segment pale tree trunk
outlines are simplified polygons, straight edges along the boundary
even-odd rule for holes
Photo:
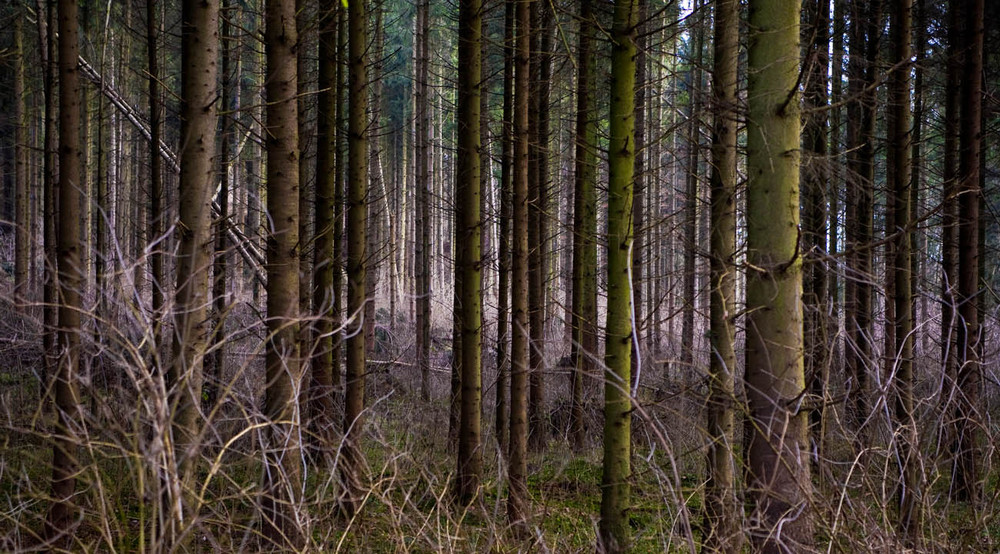
[[[76,433],[83,425],[78,386],[82,300],[85,284],[81,262],[82,243],[80,230],[81,204],[86,199],[82,191],[81,147],[80,143],[81,91],[77,62],[79,51],[79,31],[77,2],[73,0],[58,0],[59,135],[59,214],[65,223],[59,226],[56,245],[59,294],[57,347],[59,359],[53,385],[57,421],[53,433],[52,486],[52,502],[46,523],[47,539],[55,544],[66,545],[76,523],[78,511],[74,497],[78,469]]]
[[[614,9],[609,151],[607,269],[608,290],[605,356],[604,436],[601,511],[598,548],[603,552],[627,552],[630,547],[629,516],[631,467],[630,462],[631,439],[630,435],[632,407],[630,385],[632,343],[634,338],[632,324],[630,267],[632,246],[632,211],[635,145],[636,28],[639,10],[637,0],[616,0]]]
[[[803,395],[806,387],[802,356],[802,263],[799,234],[799,168],[800,124],[799,101],[795,92],[799,68],[799,0],[751,0],[749,7],[748,99],[749,103],[747,151],[748,155],[747,238],[747,320],[746,372],[752,436],[748,456],[748,492],[753,504],[752,520],[757,523],[750,531],[755,549],[763,552],[806,551],[813,545],[810,469],[808,459],[808,423],[805,411],[798,411],[796,399]]]
[[[721,0],[716,3],[712,110],[715,118],[712,144],[710,260],[710,334],[709,395],[707,428],[710,440],[707,457],[705,548],[708,552],[735,553],[742,550],[742,531],[735,487],[735,401],[734,388],[737,363],[734,342],[736,307],[736,270],[734,257],[736,252],[737,112],[737,85],[739,0]]]

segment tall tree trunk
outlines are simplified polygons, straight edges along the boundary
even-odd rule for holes
[[[807,0],[806,15],[808,26],[804,28],[804,38],[811,38],[804,69],[807,73],[804,104],[807,111],[803,131],[803,147],[808,156],[802,166],[804,201],[802,210],[804,262],[803,281],[804,323],[804,351],[805,371],[815,407],[809,412],[813,449],[823,457],[825,390],[829,377],[830,343],[829,332],[826,254],[827,244],[827,189],[830,177],[828,169],[827,86],[829,31],[829,0]]]
[[[799,101],[795,92],[798,74],[800,0],[751,0],[749,7],[748,99],[749,105],[747,150],[748,154],[747,242],[747,341],[746,352],[747,392],[753,432],[748,453],[748,488],[754,507],[752,519],[759,523],[751,531],[755,549],[765,552],[805,551],[813,545],[806,412],[797,411],[795,399],[803,395],[806,387],[802,356],[802,263],[799,232],[799,167],[800,127]]]
[[[943,369],[941,383],[940,399],[941,417],[944,422],[942,432],[945,445],[940,446],[942,450],[953,452],[957,429],[953,420],[954,401],[958,372],[957,318],[958,266],[958,197],[960,189],[959,176],[959,142],[962,65],[964,61],[960,5],[958,1],[949,3],[944,125],[944,147],[942,155],[942,225],[941,314],[941,360]]]
[[[640,345],[645,325],[642,314],[642,287],[644,279],[644,237],[648,235],[643,229],[645,204],[644,197],[646,193],[646,145],[645,129],[646,125],[645,110],[647,81],[646,62],[647,39],[645,25],[648,0],[638,0],[639,20],[639,27],[636,31],[637,43],[635,98],[634,102],[635,118],[634,140],[635,164],[633,184],[632,225],[634,235],[631,256],[631,301],[632,319],[634,323],[631,360],[630,389],[635,391],[641,370],[641,354]]]
[[[967,40],[963,67],[961,105],[958,216],[958,301],[959,323],[957,327],[958,370],[957,379],[958,393],[956,461],[952,488],[955,499],[969,502],[974,506],[979,502],[982,486],[979,475],[981,464],[980,428],[981,363],[978,352],[981,331],[978,305],[980,250],[982,246],[979,242],[981,152],[984,36],[984,0],[966,0],[963,35]]]
[[[709,370],[709,396],[707,428],[710,440],[707,457],[705,548],[708,552],[735,553],[742,550],[742,531],[735,487],[734,432],[735,428],[734,397],[735,375],[737,364],[734,342],[736,307],[736,270],[734,257],[736,252],[737,112],[737,86],[739,1],[735,0],[720,0],[716,5],[712,107],[715,119],[712,145],[710,267],[710,328],[711,350]]]
[[[298,199],[300,186],[299,166],[296,49],[299,45],[296,23],[295,0],[268,0],[265,13],[266,87],[267,208],[271,225],[267,238],[267,318],[265,415],[269,423],[269,444],[265,454],[266,465],[262,514],[263,535],[276,545],[300,549],[306,541],[298,525],[302,472],[299,440],[301,413],[299,402],[304,384],[299,352],[299,203],[288,199]]]
[[[614,8],[609,151],[607,269],[608,296],[606,330],[605,363],[604,437],[601,512],[599,531],[599,549],[605,552],[627,552],[630,547],[628,510],[630,501],[630,437],[632,405],[630,391],[632,325],[630,268],[632,245],[632,209],[635,154],[635,98],[638,9],[638,0],[616,0]]]
[[[704,46],[704,26],[699,24],[695,30],[694,60],[689,69],[689,114],[687,134],[687,159],[684,214],[683,219],[684,236],[683,281],[683,307],[682,336],[687,338],[681,344],[681,370],[686,376],[693,375],[694,365],[694,350],[697,345],[694,328],[695,309],[697,302],[697,274],[696,255],[698,247],[697,238],[698,171],[701,128],[700,119],[701,115],[700,98],[702,87],[702,74],[701,69]],[[705,4],[704,0],[696,0],[696,13],[704,9]]]
[[[510,361],[509,351],[510,333],[510,308],[511,252],[512,248],[511,235],[514,140],[513,106],[514,97],[514,28],[515,2],[505,2],[503,97],[501,180],[500,198],[498,262],[497,338],[496,357],[497,374],[495,412],[495,430],[501,452],[506,452],[508,443],[509,419],[509,391]]]
[[[355,514],[363,502],[362,477],[365,463],[360,443],[363,425],[362,415],[365,402],[366,340],[362,327],[366,298],[366,270],[370,253],[365,251],[367,243],[366,237],[368,165],[367,107],[368,101],[367,62],[367,7],[364,1],[349,2],[348,23],[349,92],[347,212],[347,313],[349,318],[346,325],[347,346],[346,384],[344,422],[344,459],[341,466],[342,484],[344,488],[341,502],[344,510],[349,516]]]
[[[19,311],[23,310],[28,290],[28,278],[29,246],[31,223],[29,216],[28,169],[28,138],[26,112],[25,79],[26,51],[24,47],[24,13],[18,8],[13,15],[14,25],[14,84],[13,89],[14,111],[14,148],[15,184],[14,207],[15,241],[14,301]]]
[[[160,89],[159,54],[159,20],[157,16],[159,5],[156,0],[147,0],[146,8],[147,26],[146,30],[149,115],[150,131],[149,148],[150,162],[149,207],[147,237],[149,241],[157,241],[163,233],[163,174],[160,147],[162,132],[162,117],[163,113]],[[163,259],[163,248],[155,247],[150,253],[151,289],[151,319],[153,332],[151,349],[153,364],[159,365],[160,329],[163,315],[166,281]],[[103,261],[98,264],[98,281],[102,280]],[[102,260],[102,250],[99,245],[97,259]],[[98,178],[101,183],[105,179],[99,173]],[[98,245],[102,238],[98,233]],[[102,229],[104,225],[99,225],[97,229]],[[102,126],[100,117],[98,126]],[[99,200],[102,195],[99,188]]]
[[[877,23],[882,20],[882,0],[872,0],[869,4],[852,6],[851,20],[853,26],[850,46],[851,50],[849,73],[849,97],[859,99],[848,106],[849,144],[848,172],[851,180],[847,210],[847,241],[849,274],[856,277],[848,280],[845,319],[850,347],[846,349],[846,373],[851,382],[849,395],[850,417],[860,428],[868,416],[868,374],[872,359],[872,302],[873,288],[869,277],[872,272],[872,258],[874,178],[874,144],[877,79],[877,63],[880,27]]]
[[[509,454],[508,476],[509,480],[507,511],[509,521],[523,535],[527,533],[526,520],[529,516],[529,499],[527,491],[528,383],[529,359],[528,313],[529,259],[528,241],[529,181],[529,100],[531,33],[530,16],[533,0],[524,1],[506,0],[516,3],[517,27],[515,57],[513,194],[512,247],[512,282],[511,301],[512,323]]]
[[[221,9],[224,14],[222,24],[221,104],[225,113],[222,117],[220,151],[218,158],[218,178],[220,183],[218,198],[219,213],[215,228],[212,293],[214,316],[214,328],[211,342],[212,348],[211,373],[206,379],[206,413],[210,413],[218,399],[218,393],[224,373],[224,366],[227,352],[226,345],[225,320],[229,304],[227,296],[228,274],[228,253],[229,247],[228,232],[230,221],[229,197],[232,186],[229,169],[235,156],[235,119],[237,105],[235,83],[239,76],[235,73],[234,44],[231,20],[233,7],[231,0],[223,0]]]
[[[56,238],[59,219],[59,212],[57,204],[59,184],[57,180],[57,136],[56,119],[57,108],[56,51],[57,47],[56,34],[57,17],[56,0],[48,0],[43,9],[43,0],[38,0],[38,30],[43,69],[43,86],[45,93],[44,137],[43,142],[44,168],[42,202],[44,271],[43,284],[43,343],[44,387],[46,398],[53,386],[50,380],[56,377],[58,369],[57,335],[58,317],[57,304],[56,253],[57,249]],[[47,405],[49,400],[43,400]]]
[[[326,456],[333,456],[335,448],[333,428],[334,408],[334,327],[337,315],[333,311],[334,273],[339,271],[339,260],[334,257],[336,187],[340,168],[335,164],[338,145],[337,121],[338,73],[339,62],[337,45],[338,5],[332,0],[326,0],[320,4],[318,107],[314,217],[315,225],[313,307],[316,318],[313,328],[312,342],[314,350],[311,362],[310,428],[317,440],[319,452]]]
[[[891,239],[889,245],[893,258],[888,264],[887,278],[893,278],[893,320],[895,345],[887,357],[894,360],[892,367],[895,374],[895,414],[899,450],[895,457],[899,460],[902,482],[898,484],[899,526],[908,541],[915,542],[920,530],[920,469],[918,433],[914,416],[913,334],[911,268],[912,245],[910,227],[913,223],[911,200],[910,86],[912,23],[911,14],[912,0],[895,0],[891,14],[890,28],[893,47],[893,67],[889,75],[889,162],[892,167],[891,178],[891,217],[886,218],[894,225],[886,230]]]
[[[544,412],[545,392],[544,375],[545,367],[547,263],[547,227],[548,182],[549,94],[551,26],[547,2],[533,2],[532,7],[533,29],[537,29],[532,42],[537,45],[532,58],[532,72],[537,78],[531,100],[535,114],[528,125],[535,121],[532,150],[533,167],[528,169],[532,174],[530,183],[532,204],[529,214],[529,264],[530,268],[529,299],[530,327],[531,331],[529,413],[529,447],[536,452],[544,449],[547,439],[547,426]]]
[[[82,182],[80,133],[81,111],[81,90],[77,65],[79,53],[77,0],[58,0],[59,135],[59,213],[63,221],[73,223],[59,225],[57,241],[59,299],[58,318],[58,367],[53,386],[57,419],[53,435],[52,486],[52,502],[47,521],[47,538],[55,544],[67,544],[77,519],[78,510],[74,497],[78,468],[76,431],[83,425],[78,386],[82,300],[85,283],[81,261],[82,243],[80,229],[81,203],[86,200],[80,186]]]
[[[584,415],[584,380],[595,371],[595,358],[598,354],[597,335],[597,155],[597,116],[594,99],[591,94],[595,89],[596,78],[595,63],[596,23],[592,0],[582,0],[580,4],[580,27],[578,55],[576,142],[574,210],[572,326],[571,354],[573,369],[570,435],[573,448],[579,452],[583,449],[585,440]]]
[[[416,185],[415,204],[417,215],[415,219],[415,231],[416,330],[417,362],[421,377],[421,397],[425,402],[430,400],[431,301],[430,247],[431,227],[430,214],[431,178],[429,171],[431,148],[430,137],[430,100],[428,96],[430,19],[430,9],[429,0],[419,0],[417,7],[417,35],[416,39],[417,57],[416,80],[414,87],[416,110],[416,135],[415,139]]]
[[[462,365],[460,423],[458,447],[458,470],[457,497],[460,503],[469,505],[479,493],[482,469],[481,429],[482,309],[481,273],[482,259],[481,237],[482,233],[481,206],[481,148],[480,117],[482,60],[481,55],[481,41],[482,5],[480,0],[461,0],[459,7],[459,29],[458,46],[459,56],[458,103],[457,202],[461,216],[456,220],[455,235],[456,249],[461,248],[462,296],[461,300]]]
[[[182,505],[180,496],[193,476],[199,448],[198,440],[204,357],[208,334],[207,306],[209,302],[208,270],[211,258],[211,201],[216,170],[215,157],[218,33],[218,1],[184,0],[182,17],[182,46],[181,137],[179,203],[177,278],[174,307],[175,313],[173,353],[174,358],[167,375],[173,413],[173,436],[181,483],[172,485],[172,506],[181,506],[186,511],[195,508],[190,504]],[[174,513],[175,523],[188,515]]]

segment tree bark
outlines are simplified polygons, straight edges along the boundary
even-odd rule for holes
[[[14,291],[13,299],[19,311],[23,311],[28,291],[29,247],[31,221],[29,217],[28,149],[28,138],[26,112],[25,79],[26,51],[24,47],[24,10],[17,9],[13,15],[14,25],[14,77],[13,81],[14,121],[14,145],[15,187],[14,204],[15,244]]]
[[[533,0],[524,1],[506,0],[516,3],[517,26],[515,56],[513,196],[512,245],[512,285],[511,300],[512,324],[509,453],[508,477],[509,481],[507,512],[510,523],[523,537],[528,531],[526,521],[529,516],[529,499],[527,490],[528,386],[529,357],[528,302],[529,253],[528,249],[529,205],[528,189],[529,177],[529,94],[529,66],[531,38],[530,14]]]
[[[47,538],[55,544],[66,545],[76,523],[78,510],[74,497],[78,467],[76,430],[83,425],[78,386],[81,324],[85,281],[81,263],[82,242],[80,229],[81,205],[86,199],[82,191],[81,148],[80,142],[81,92],[77,62],[79,51],[77,0],[58,0],[59,129],[59,214],[67,224],[60,224],[56,243],[59,296],[58,319],[58,364],[53,386],[57,419],[53,434],[52,501],[47,521]]]
[[[795,93],[798,74],[800,0],[751,0],[749,7],[748,99],[749,103],[747,151],[748,155],[747,242],[747,341],[746,352],[747,392],[752,425],[748,462],[748,490],[754,505],[752,519],[758,523],[750,531],[755,549],[764,552],[809,550],[813,545],[806,412],[796,409],[806,387],[802,357],[802,261],[799,231],[799,171],[800,125],[799,100]]]
[[[510,295],[512,238],[511,234],[514,140],[513,106],[514,100],[514,48],[515,2],[505,2],[504,56],[501,185],[499,193],[500,212],[498,222],[499,228],[498,271],[497,330],[496,363],[497,367],[495,422],[496,435],[501,452],[507,452],[509,426],[510,336]]]
[[[710,441],[706,460],[707,470],[704,547],[707,552],[734,553],[742,550],[742,530],[735,486],[734,434],[735,426],[734,405],[736,401],[734,390],[737,363],[734,342],[736,307],[736,270],[734,257],[736,252],[737,112],[737,86],[739,1],[735,0],[721,0],[716,4],[712,98],[715,121],[713,130],[712,169],[710,185],[711,201],[710,271],[711,275],[710,318],[711,355],[709,369],[709,395],[707,427]]]
[[[578,50],[577,112],[574,209],[572,327],[571,355],[573,368],[570,435],[573,447],[577,452],[583,449],[585,440],[584,415],[584,379],[595,372],[595,358],[598,354],[597,331],[597,115],[591,93],[596,87],[595,57],[596,23],[592,0],[582,0],[580,4],[580,30]]]
[[[635,154],[635,98],[638,9],[638,0],[616,0],[614,8],[609,151],[607,280],[608,284],[605,359],[604,441],[599,549],[605,552],[627,552],[630,547],[629,531],[631,419],[632,404],[630,391],[631,351],[633,338],[630,269],[632,246],[632,209]]]
[[[364,1],[349,2],[348,14],[349,106],[348,139],[347,224],[347,309],[348,319],[346,325],[347,345],[346,385],[344,421],[344,457],[341,467],[343,491],[341,500],[342,508],[349,517],[355,514],[363,502],[362,475],[365,464],[360,443],[363,426],[362,415],[365,403],[366,337],[362,327],[366,300],[366,271],[370,253],[366,252],[367,226],[368,141],[367,130],[368,87],[367,62],[367,7]]]
[[[956,462],[952,488],[954,498],[977,505],[981,497],[982,487],[979,474],[982,463],[980,403],[982,372],[979,356],[980,318],[978,307],[980,251],[982,246],[979,240],[981,190],[980,185],[982,130],[983,61],[984,49],[984,0],[966,0],[965,5],[963,36],[967,39],[962,76],[961,112],[959,157],[958,238],[958,303],[959,321],[957,325],[958,387]]]
[[[464,250],[460,267],[462,274],[461,331],[462,335],[461,350],[462,364],[458,465],[457,500],[465,506],[478,497],[482,470],[481,428],[482,390],[482,309],[481,272],[482,262],[481,179],[481,137],[480,126],[482,60],[481,56],[482,18],[480,0],[462,0],[459,5],[459,29],[458,46],[459,58],[458,101],[457,204],[461,207],[455,229],[456,248]]]

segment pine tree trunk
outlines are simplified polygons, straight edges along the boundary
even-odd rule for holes
[[[24,310],[28,286],[29,245],[31,224],[28,207],[29,203],[27,124],[26,113],[25,78],[26,52],[24,46],[24,14],[18,8],[13,15],[14,25],[14,84],[13,89],[14,111],[14,150],[15,184],[14,207],[15,240],[14,301],[19,311]]]
[[[328,0],[320,4],[318,104],[314,215],[315,224],[313,306],[316,319],[313,325],[310,387],[312,391],[310,398],[310,428],[315,437],[319,453],[331,457],[335,454],[334,431],[334,327],[337,315],[334,311],[334,274],[339,271],[339,260],[334,257],[336,197],[336,188],[340,167],[335,164],[338,146],[338,60],[337,34],[339,7],[335,1]]]
[[[56,245],[59,294],[58,321],[58,367],[53,386],[57,419],[53,435],[52,481],[52,500],[46,527],[48,540],[59,545],[67,545],[77,521],[78,510],[74,498],[78,468],[76,431],[83,424],[78,387],[82,301],[85,283],[81,262],[82,239],[79,225],[82,203],[86,200],[79,186],[82,177],[80,134],[81,108],[81,89],[77,64],[79,52],[79,27],[76,0],[58,0],[59,135],[59,215],[65,223],[59,226]]]
[[[592,0],[582,0],[580,4],[580,30],[578,52],[577,111],[574,209],[572,327],[571,355],[573,368],[570,437],[574,449],[581,452],[586,438],[584,424],[584,383],[586,377],[593,374],[595,369],[594,358],[598,355],[596,326],[597,318],[597,192],[597,115],[591,93],[595,87],[595,61],[596,23]]]
[[[715,119],[712,145],[710,261],[710,328],[711,350],[709,370],[709,395],[707,428],[710,440],[706,463],[707,467],[705,537],[705,549],[710,552],[735,553],[742,550],[741,521],[735,486],[736,473],[734,456],[735,436],[735,374],[737,362],[734,344],[736,305],[736,270],[734,257],[736,252],[737,114],[737,85],[739,0],[721,0],[716,4],[712,109]]]
[[[979,242],[980,212],[980,177],[982,117],[984,34],[984,0],[967,0],[962,35],[967,39],[962,77],[961,113],[959,157],[958,240],[958,282],[959,322],[957,326],[958,371],[957,378],[958,395],[956,461],[953,487],[955,499],[969,502],[975,507],[980,500],[982,485],[979,476],[983,453],[980,444],[980,430],[981,362],[979,358],[980,316],[978,307],[980,252],[982,246]]]
[[[299,168],[296,49],[298,45],[294,0],[269,0],[265,11],[266,87],[267,210],[271,224],[267,238],[267,318],[265,416],[269,422],[269,444],[265,454],[266,463],[262,517],[263,535],[277,545],[299,549],[306,542],[298,525],[302,474],[299,436],[301,415],[298,392],[304,385],[299,349],[299,203],[288,199],[298,199],[300,187]]]
[[[343,490],[342,507],[348,516],[357,513],[363,499],[362,472],[365,464],[360,443],[363,425],[362,415],[365,403],[366,337],[362,329],[362,321],[366,300],[366,272],[369,254],[365,250],[367,243],[367,207],[368,161],[367,110],[368,106],[367,51],[367,9],[365,1],[349,2],[348,16],[349,104],[348,137],[347,225],[347,313],[349,317],[346,326],[347,344],[346,387],[345,397],[343,459],[341,470]]]
[[[500,199],[498,265],[499,270],[497,312],[497,340],[496,359],[497,369],[495,421],[495,429],[500,450],[505,453],[508,447],[510,359],[509,351],[510,335],[510,294],[512,237],[511,232],[514,143],[513,103],[514,99],[514,46],[515,7],[514,2],[505,2],[503,102],[501,180]]]
[[[749,104],[747,150],[748,155],[747,230],[747,336],[746,357],[747,391],[752,426],[748,462],[748,490],[754,506],[751,520],[758,522],[751,531],[755,549],[764,552],[802,551],[810,549],[813,543],[810,470],[808,459],[808,423],[805,412],[795,408],[806,387],[802,356],[802,261],[799,231],[799,168],[800,124],[799,101],[795,92],[798,74],[800,1],[796,0],[751,0],[749,7],[748,100]]]
[[[417,362],[421,377],[421,397],[425,402],[431,399],[430,386],[431,306],[430,298],[431,290],[430,258],[431,252],[431,226],[430,215],[431,177],[429,173],[431,146],[429,135],[430,129],[430,100],[428,96],[430,16],[429,0],[420,0],[417,6],[417,74],[414,89],[416,108],[415,160],[416,164],[416,231],[415,235],[416,327]]]
[[[899,460],[902,482],[898,484],[899,526],[907,541],[915,542],[921,529],[920,500],[920,459],[917,423],[914,418],[913,331],[913,299],[911,263],[912,248],[910,227],[913,223],[911,199],[911,163],[910,114],[911,92],[910,88],[912,23],[910,12],[913,0],[895,0],[891,14],[890,26],[893,49],[893,67],[889,75],[889,162],[892,166],[890,187],[891,219],[895,226],[886,230],[892,238],[888,246],[894,256],[888,264],[887,278],[893,278],[893,322],[895,343],[890,358],[894,359],[895,383],[895,420],[898,454],[894,457]]]
[[[481,268],[482,264],[481,177],[481,136],[480,127],[482,58],[481,53],[481,0],[462,0],[459,5],[459,28],[458,49],[459,53],[458,112],[457,204],[460,208],[460,216],[456,218],[455,246],[463,250],[460,269],[462,273],[461,306],[461,372],[460,426],[459,430],[457,499],[464,505],[471,503],[479,493],[482,469],[481,429],[482,379],[482,313]]]
[[[508,476],[509,480],[507,514],[511,524],[522,536],[528,533],[527,521],[530,508],[526,482],[527,472],[529,340],[528,320],[529,252],[528,248],[529,208],[529,110],[530,80],[529,63],[531,48],[531,14],[533,0],[515,2],[517,26],[515,56],[513,193],[512,248],[512,283],[511,302],[512,324],[510,403],[509,458]]]
[[[193,477],[199,449],[198,437],[205,349],[208,339],[209,269],[211,258],[211,199],[215,181],[215,142],[216,124],[218,31],[218,1],[187,0],[183,3],[182,28],[182,116],[180,166],[178,244],[177,267],[177,285],[174,304],[175,318],[173,361],[167,375],[168,387],[172,390],[171,405],[176,406],[173,416],[173,433],[180,483],[172,488],[175,496],[188,494],[182,492]],[[173,518],[186,518],[193,505],[185,504],[185,514],[174,514]],[[174,499],[172,505],[178,505],[181,499]]]
[[[639,12],[637,0],[616,0],[614,9],[609,152],[607,281],[608,285],[605,360],[604,442],[599,550],[610,553],[627,552],[630,546],[629,532],[631,417],[632,405],[630,392],[631,352],[633,337],[629,268],[632,250],[632,211],[635,152],[635,136],[636,30]]]

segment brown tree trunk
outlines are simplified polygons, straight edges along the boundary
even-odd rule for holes
[[[739,0],[720,0],[716,5],[712,107],[715,120],[713,129],[711,190],[710,323],[711,355],[709,369],[709,399],[707,428],[710,440],[707,458],[705,549],[710,552],[735,553],[742,550],[742,533],[735,486],[736,471],[733,449],[735,445],[735,374],[737,362],[734,344],[736,304],[736,270],[734,257],[736,252],[737,112],[737,85]]]
[[[501,188],[499,192],[500,213],[498,222],[499,226],[498,265],[497,336],[496,359],[497,368],[495,422],[496,435],[501,452],[507,452],[509,424],[509,398],[510,357],[509,353],[510,331],[510,283],[512,239],[511,234],[514,141],[513,105],[514,98],[514,28],[515,2],[505,2],[504,45],[503,103],[501,178]]]
[[[366,298],[366,270],[370,253],[366,253],[368,161],[367,110],[368,104],[367,55],[367,7],[364,1],[349,2],[348,16],[349,104],[348,137],[347,227],[347,309],[348,319],[346,324],[347,352],[343,456],[341,471],[343,490],[341,501],[342,508],[349,517],[360,509],[363,499],[362,480],[365,463],[360,443],[363,426],[362,416],[365,403],[366,340],[362,327]]]
[[[77,65],[79,53],[79,27],[76,0],[58,0],[59,131],[59,214],[65,223],[59,226],[57,239],[59,300],[58,317],[58,367],[53,386],[57,420],[53,435],[52,486],[52,501],[46,527],[48,540],[54,544],[67,545],[77,518],[78,509],[74,497],[78,468],[76,431],[83,425],[78,387],[82,301],[85,283],[81,262],[82,243],[80,230],[81,204],[86,200],[80,186],[82,176],[80,134],[81,108],[81,90]]]
[[[512,245],[512,284],[511,301],[512,323],[509,454],[508,476],[509,480],[507,511],[509,521],[523,536],[528,530],[526,522],[530,510],[527,482],[528,396],[529,347],[528,322],[529,252],[528,248],[529,212],[529,110],[530,80],[529,63],[531,47],[531,14],[533,0],[516,2],[516,16],[517,26],[515,56],[513,196]]]

